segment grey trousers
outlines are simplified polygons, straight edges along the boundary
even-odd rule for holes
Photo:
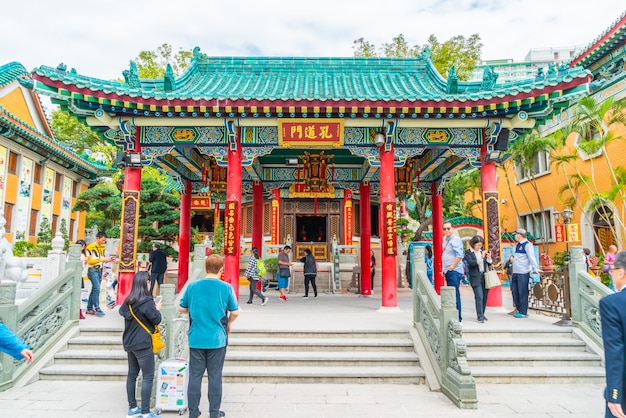
[[[202,378],[206,369],[208,378],[208,398],[210,407],[209,414],[210,418],[218,418],[222,397],[222,373],[226,351],[226,347],[214,349],[198,349],[190,348],[189,359],[189,378],[187,398],[188,396],[189,418],[196,418],[201,415],[199,408]]]

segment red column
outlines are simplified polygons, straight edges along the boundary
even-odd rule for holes
[[[242,176],[242,158],[240,142],[241,128],[238,127],[234,136],[234,143],[229,143],[228,155],[226,201],[236,201],[239,212],[237,218],[241,220]],[[236,222],[234,226],[235,246],[237,250],[235,254],[229,255],[225,255],[224,276],[226,281],[232,285],[237,299],[239,295],[239,281],[240,231],[240,222]],[[231,137],[228,142],[232,142]]]
[[[501,266],[500,243],[499,202],[496,177],[496,166],[495,162],[485,162],[486,147],[483,147],[483,159],[480,170],[483,201],[483,223],[485,243],[485,247],[491,254],[494,264]],[[489,290],[487,301],[487,306],[498,307],[503,306],[502,301],[502,286],[497,286]]]
[[[130,292],[134,275],[136,270],[136,252],[137,246],[136,241],[139,217],[139,207],[141,179],[141,168],[129,167],[124,168],[124,180],[122,196],[122,212],[120,244],[120,260],[118,276],[117,298],[117,304],[122,304]]]
[[[380,207],[383,208],[385,204],[390,204],[396,205],[395,198],[395,180],[394,159],[393,146],[385,144],[380,149]],[[397,307],[397,271],[396,266],[397,262],[397,258],[396,254],[387,254],[383,251],[381,255],[382,277],[382,307]],[[393,243],[397,248],[397,241]]]
[[[443,228],[442,197],[442,195],[437,193],[437,182],[432,182],[431,187],[432,203],[431,201],[432,209],[433,241],[433,251],[434,255],[433,272],[434,284],[435,290],[439,295],[440,289],[444,284],[444,278],[442,272]]]
[[[370,267],[371,247],[371,213],[370,190],[370,185],[366,182],[361,182],[360,187],[360,203],[359,207],[360,213],[360,264],[361,268],[360,279],[360,293],[363,295],[371,295],[371,282],[369,265]]]
[[[263,218],[263,186],[261,181],[254,181],[253,186],[253,199],[252,222],[252,247],[258,248],[260,257],[263,258]],[[257,288],[261,291],[261,281],[258,281]]]
[[[192,187],[191,181],[187,180],[185,183],[185,189],[181,191],[181,198],[179,226],[179,237],[178,241],[179,245],[178,272],[178,292],[180,292],[185,284],[188,280],[189,274],[190,246],[191,203]]]

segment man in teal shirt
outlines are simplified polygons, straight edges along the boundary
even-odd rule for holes
[[[210,418],[217,418],[225,416],[224,412],[220,410],[222,395],[222,372],[226,353],[227,339],[232,323],[238,316],[238,305],[232,286],[220,280],[224,264],[223,258],[214,254],[207,257],[206,262],[207,277],[188,284],[187,288],[180,302],[179,311],[183,313],[189,313],[190,319],[190,326],[188,336],[190,350],[188,395],[189,417],[196,418],[200,416],[199,406],[201,394],[201,383],[205,369],[208,376],[208,396],[210,408]]]

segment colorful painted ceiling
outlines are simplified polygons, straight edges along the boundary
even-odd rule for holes
[[[73,170],[85,178],[93,179],[106,172],[106,168],[101,164],[87,160],[64,147],[51,136],[49,132],[45,133],[36,129],[28,123],[22,120],[0,105],[0,135],[13,141],[66,168]],[[23,66],[16,61],[0,66],[0,88],[4,88],[16,80],[21,84],[32,87],[32,81],[29,74]]]

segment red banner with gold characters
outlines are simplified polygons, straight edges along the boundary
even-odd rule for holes
[[[235,233],[235,227],[239,221],[238,201],[231,201],[227,200],[225,203],[224,224],[224,255],[237,255],[239,248],[239,237]]]
[[[353,218],[353,210],[352,195],[352,191],[347,188],[344,192],[344,245],[352,245]]]
[[[555,242],[564,242],[566,241],[565,232],[565,225],[561,224],[555,224]]]
[[[383,232],[382,241],[383,255],[397,255],[397,242],[396,219],[396,209],[395,202],[382,202],[382,208]]]
[[[273,245],[279,245],[280,243],[280,205],[280,189],[275,189],[272,191],[271,212],[271,241]]]
[[[211,208],[211,200],[210,196],[192,196],[191,203],[191,210],[195,210],[202,209],[210,210]]]
[[[344,123],[343,119],[328,119],[278,119],[279,146],[298,147],[340,146],[344,144]]]

